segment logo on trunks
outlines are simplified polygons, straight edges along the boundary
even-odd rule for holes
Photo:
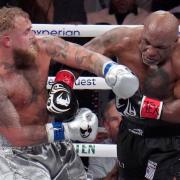
[[[69,37],[74,36],[72,37],[76,36],[74,37],[80,37],[81,33],[80,35],[80,31],[76,30],[74,30],[62,28],[63,29],[56,30],[54,29],[50,30],[52,29],[48,29],[42,30],[44,29],[31,30],[37,35],[47,35],[62,36]]]
[[[130,132],[134,134],[136,134],[140,136],[144,135],[143,134],[143,130],[141,129],[128,129],[129,131]]]
[[[154,175],[157,167],[157,163],[150,160],[148,160],[148,165],[147,165],[145,177],[149,180],[153,180],[154,179]]]
[[[122,116],[136,116],[137,112],[136,114],[136,110],[133,105],[129,99],[124,99],[126,100],[122,99],[119,99],[117,96],[116,102],[116,106],[118,110]]]

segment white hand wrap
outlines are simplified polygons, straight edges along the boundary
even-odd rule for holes
[[[137,90],[138,90],[139,86],[139,81],[138,79],[126,66],[118,64],[112,61],[109,61],[103,65],[103,74],[105,78],[106,83],[111,87],[116,96],[120,97],[118,98],[126,99],[134,95]]]
[[[63,122],[64,129],[65,139],[70,139],[76,141],[86,142],[90,142],[94,140],[96,138],[98,126],[98,119],[97,117],[90,109],[86,108],[80,108],[79,111],[75,117],[75,118],[72,122],[64,123]]]

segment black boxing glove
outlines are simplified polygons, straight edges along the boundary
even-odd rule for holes
[[[47,103],[47,107],[48,111],[54,115],[56,121],[68,122],[73,120],[73,119],[76,114],[79,107],[79,105],[75,95],[73,89],[72,90],[75,81],[75,77],[72,72],[71,72],[67,70],[60,70],[56,75],[55,79],[55,83],[53,84],[49,93],[49,97]]]
[[[156,99],[150,98],[141,94],[140,93],[139,91],[135,93],[135,95],[130,98],[126,99],[121,99],[117,97],[116,98],[116,105],[117,109],[120,113],[122,116],[131,117],[137,117],[143,119],[160,119],[163,105],[163,102]]]

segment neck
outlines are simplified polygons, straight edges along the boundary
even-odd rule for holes
[[[7,49],[5,48],[1,48],[0,51],[0,64],[2,62],[3,63],[4,62],[8,64],[14,64],[14,61],[13,54],[12,50]]]
[[[1,69],[5,70],[6,71],[10,71],[15,69],[15,63],[11,52],[8,51],[7,53],[7,50],[1,49],[0,52],[0,65]]]

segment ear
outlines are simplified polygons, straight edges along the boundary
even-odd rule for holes
[[[104,121],[103,123],[103,127],[104,126],[106,130],[109,130],[109,126],[107,121]]]
[[[2,44],[7,48],[9,48],[11,45],[11,38],[9,36],[5,35],[2,37]]]

